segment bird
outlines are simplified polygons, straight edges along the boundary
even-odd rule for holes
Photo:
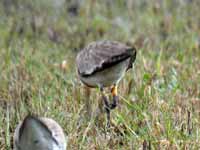
[[[64,134],[63,130],[57,122],[50,118],[41,117],[37,117],[32,115],[27,115],[23,121],[18,124],[15,130],[14,135],[14,140],[13,146],[14,144],[14,150],[66,150],[67,143],[67,139]]]
[[[76,57],[76,64],[77,72],[78,76],[82,83],[88,87],[93,88],[99,88],[103,99],[106,112],[107,116],[107,125],[110,126],[110,110],[116,108],[119,99],[117,91],[117,88],[120,81],[128,70],[132,68],[134,63],[136,59],[136,49],[134,46],[130,47],[123,43],[117,41],[103,40],[102,41],[98,41],[92,42],[80,51],[78,53]],[[109,103],[108,98],[106,97],[104,89],[108,87],[111,87],[111,93],[113,98],[112,103]]]

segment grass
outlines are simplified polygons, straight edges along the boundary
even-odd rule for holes
[[[73,3],[76,1],[65,2],[61,0],[54,4],[50,1],[33,1],[16,0],[15,2],[11,0],[9,5],[2,1],[0,7],[0,33],[1,37],[0,46],[0,149],[12,149],[12,138],[15,127],[29,112],[42,116],[51,117],[61,125],[68,136],[68,149],[191,149],[199,149],[200,141],[199,129],[200,125],[200,48],[200,25],[199,2],[186,0],[180,1],[143,1],[119,0],[115,2],[86,0],[81,2],[79,6]],[[92,41],[102,39],[117,40],[126,43],[135,45],[138,49],[137,58],[133,70],[129,71],[119,85],[120,105],[111,115],[113,125],[109,132],[105,130],[106,121],[104,112],[97,117],[88,117],[87,111],[94,115],[99,108],[101,100],[98,89],[87,91],[77,78],[75,66],[75,57],[78,51]],[[66,66],[61,65],[65,59]]]

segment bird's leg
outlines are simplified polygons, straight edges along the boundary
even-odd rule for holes
[[[110,125],[110,108],[108,100],[106,96],[102,87],[100,89],[102,94],[102,98],[104,102],[105,108],[107,119],[107,126],[109,129]]]
[[[111,92],[113,97],[113,101],[110,105],[110,109],[112,109],[116,108],[116,107],[118,103],[119,98],[117,94],[117,85],[113,85],[112,89],[111,87]]]
[[[92,112],[90,101],[89,99],[90,99],[91,92],[89,87],[85,86],[84,89],[84,95],[85,99],[84,97],[86,110],[87,118],[91,118]]]

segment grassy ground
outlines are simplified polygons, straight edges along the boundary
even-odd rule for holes
[[[165,149],[200,149],[200,43],[200,2],[196,0],[175,0],[171,1],[147,0],[130,0],[106,1],[84,0],[78,5],[73,1],[69,2],[48,0],[41,1],[21,0],[2,0],[0,7],[0,100],[0,150],[12,149],[12,138],[15,127],[28,113],[32,113],[53,118],[61,125],[68,136],[68,149]],[[105,131],[106,118],[103,112],[97,119],[88,116],[87,111],[94,115],[98,109],[98,105],[101,101],[99,91],[94,89],[89,93],[80,82],[76,74],[74,60],[78,51],[92,41],[101,39],[116,40],[137,46],[138,52],[137,58],[133,70],[129,71],[120,83],[120,106],[111,113],[112,125],[111,131]],[[64,60],[67,65],[61,65]]]

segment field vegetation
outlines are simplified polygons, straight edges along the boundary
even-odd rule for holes
[[[16,126],[29,112],[41,116],[51,117],[60,124],[68,137],[68,149],[72,150],[85,149],[122,149],[126,150],[151,149],[185,150],[200,149],[200,12],[200,1],[194,0],[89,0],[0,0],[0,7],[0,150],[10,150],[13,146],[13,133]],[[120,41],[131,45],[135,45],[137,49],[137,57],[133,69],[129,71],[119,85],[120,102],[119,107],[111,112],[112,126],[110,130],[106,130],[106,118],[102,107],[100,94],[98,89],[87,90],[81,83],[76,75],[75,58],[77,53],[90,42],[104,39]]]

